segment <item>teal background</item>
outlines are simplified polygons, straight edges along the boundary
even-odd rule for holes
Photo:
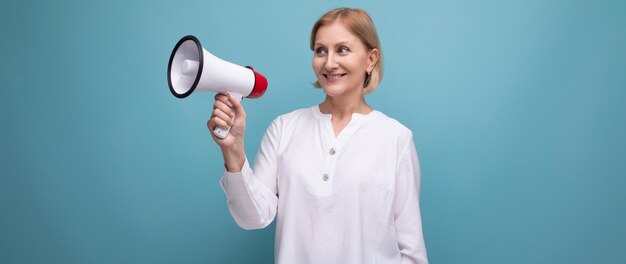
[[[626,240],[626,153],[626,1],[509,1],[156,1],[52,1],[4,0],[0,5],[1,38],[0,231],[0,263],[272,263],[274,227],[255,231],[239,230],[229,214],[218,182],[222,168],[221,154],[205,128],[212,104],[213,93],[196,93],[182,101],[172,96],[167,88],[166,70],[170,52],[178,38],[194,33],[211,53],[235,63],[253,66],[268,77],[270,87],[262,99],[245,101],[248,117],[246,151],[252,159],[265,128],[277,115],[323,101],[323,93],[310,85],[314,80],[308,46],[310,28],[319,16],[333,7],[348,6],[365,8],[373,17],[381,37],[386,63],[385,80],[368,99],[375,108],[395,118],[413,130],[422,165],[422,209],[425,237],[431,263],[623,263]]]

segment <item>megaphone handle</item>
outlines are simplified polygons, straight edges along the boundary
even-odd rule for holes
[[[215,136],[221,139],[225,139],[228,134],[230,130],[230,127],[224,129],[219,127],[216,127],[213,132]],[[241,94],[234,93],[230,92],[228,92],[228,95],[239,101],[241,101],[243,97]],[[233,113],[232,119],[234,120],[235,118],[235,114]]]

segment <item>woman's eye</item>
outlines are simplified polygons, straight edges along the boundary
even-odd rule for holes
[[[348,53],[350,50],[346,47],[341,47],[338,49],[338,53],[343,54]]]
[[[324,48],[318,47],[320,48],[315,49],[315,54],[318,55],[322,55],[326,54],[326,49]]]

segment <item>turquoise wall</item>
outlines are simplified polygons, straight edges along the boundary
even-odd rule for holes
[[[221,156],[205,127],[212,105],[212,93],[197,93],[182,101],[169,94],[165,73],[171,49],[180,37],[194,33],[208,50],[224,59],[243,65],[254,65],[271,83],[263,99],[244,101],[248,112],[247,153],[253,157],[266,126],[279,114],[323,101],[323,93],[310,85],[314,80],[308,41],[310,27],[323,12],[342,5],[368,9],[378,28],[387,62],[384,83],[367,99],[375,108],[394,117],[413,130],[422,165],[422,209],[427,249],[432,263],[622,263],[626,244],[626,139],[626,1],[513,0],[509,1],[246,1],[49,1],[5,0],[0,4],[1,54],[0,139],[0,263],[271,263],[273,259],[273,226],[256,232],[239,230],[228,213],[218,181],[222,167]]]

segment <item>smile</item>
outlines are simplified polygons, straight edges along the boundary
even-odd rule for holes
[[[334,74],[336,75],[323,74],[323,76],[327,78],[329,80],[336,80],[346,75],[347,74]]]

